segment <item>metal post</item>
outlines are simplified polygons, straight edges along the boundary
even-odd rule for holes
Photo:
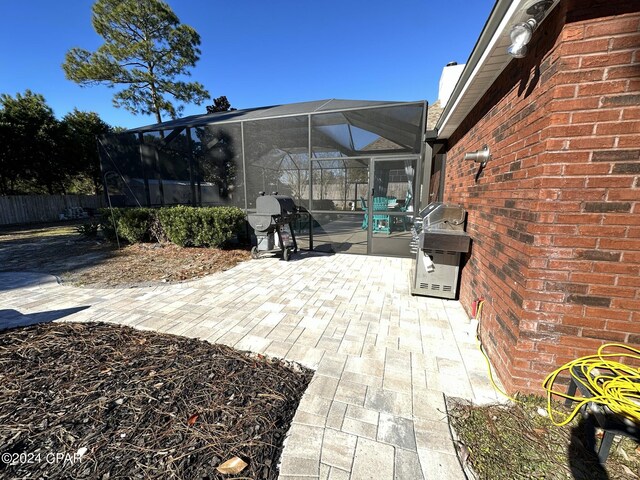
[[[155,171],[158,182],[158,186],[161,206],[165,206],[164,199],[164,191],[161,172],[160,169],[160,161],[159,156],[158,149],[155,145],[154,147]]]
[[[113,173],[117,175],[118,173],[111,171],[104,173],[103,180],[104,184],[108,202],[110,212],[116,238],[118,249],[122,248],[121,247],[117,230],[117,227],[114,215],[113,210],[112,204],[108,192],[107,177],[109,173]]]
[[[244,206],[245,216],[248,212],[247,183],[246,153],[245,145],[244,128],[244,122],[240,122],[241,132],[242,163],[243,170],[244,194]],[[250,227],[248,222],[245,223],[246,238],[250,240],[251,236]]]
[[[246,214],[248,210],[247,187],[247,179],[246,156],[245,140],[244,131],[244,122],[240,122],[241,130],[241,135],[242,157],[243,174],[244,190],[244,209]]]
[[[311,132],[311,116],[309,113],[308,118],[308,154],[309,170],[308,174],[309,194],[308,210],[309,222],[309,249],[312,250],[314,249],[313,240],[313,217],[311,213],[313,204],[313,193],[312,170],[312,155]]]
[[[423,136],[420,143],[420,154],[418,160],[418,167],[416,170],[416,180],[420,179],[422,175],[422,182],[418,189],[418,192],[414,192],[414,197],[418,200],[414,202],[414,207],[413,218],[418,211],[429,203],[430,184],[432,167],[432,150],[430,145],[426,142]],[[423,111],[420,131],[425,133],[427,118],[428,106],[427,102],[423,102]],[[424,173],[422,173],[422,169],[424,169]]]
[[[348,189],[347,168],[343,161],[344,169],[344,194],[343,196],[344,200],[344,205],[343,207],[345,211],[347,211],[347,207]]]
[[[145,159],[143,153],[143,148],[144,140],[143,133],[139,132],[138,135],[139,147],[140,161],[142,165],[143,180],[144,186],[146,205],[148,208],[151,204],[150,193],[148,177],[148,170]]]
[[[191,205],[196,207],[196,201],[195,180],[195,163],[194,159],[192,142],[191,133],[191,128],[187,128],[186,131],[187,144],[189,164],[190,187],[191,193]]]

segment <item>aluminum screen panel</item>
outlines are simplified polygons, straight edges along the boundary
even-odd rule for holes
[[[304,205],[308,199],[309,166],[308,161],[308,116],[296,116],[248,122],[244,125],[245,158],[247,185],[247,203],[249,208],[253,208],[259,192],[271,193],[275,192],[293,197],[297,204]]]
[[[100,148],[104,175],[115,185],[109,185],[110,196],[116,192],[125,204],[158,205],[184,204],[207,205],[233,205],[252,210],[259,192],[275,192],[292,197],[297,205],[307,209],[312,216],[294,227],[305,240],[311,242],[312,226],[324,229],[325,238],[319,230],[318,244],[351,244],[373,252],[388,249],[381,236],[373,249],[359,238],[367,235],[367,226],[372,225],[367,209],[372,189],[379,195],[397,198],[397,210],[387,212],[389,229],[384,236],[404,243],[405,227],[410,223],[416,172],[423,145],[426,102],[380,102],[331,99],[203,115],[196,115],[105,137]],[[342,233],[354,237],[350,240],[341,238]],[[376,241],[382,233],[374,230]],[[370,173],[370,168],[375,162],[376,168]],[[385,165],[377,163],[386,158]]]
[[[199,205],[232,205],[244,208],[245,196],[241,126],[237,124],[225,124],[221,125],[209,125],[191,129],[192,144],[194,160],[196,167],[195,179],[197,196]]]
[[[138,205],[147,205],[147,200],[145,195],[144,178],[144,170],[140,147],[136,135],[131,133],[122,133],[124,134],[103,136],[99,138],[98,147],[103,179],[111,196],[113,206]]]

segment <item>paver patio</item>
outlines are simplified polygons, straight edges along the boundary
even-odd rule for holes
[[[409,278],[411,259],[347,255],[318,255],[305,253],[288,262],[270,258],[242,263],[231,270],[183,284],[130,289],[97,289],[60,286],[47,275],[34,274],[0,273],[0,326],[49,318],[73,321],[104,321],[208,340],[241,349],[294,360],[317,371],[301,401],[288,436],[281,462],[280,479],[377,479],[381,480],[464,479],[451,440],[444,408],[444,394],[484,402],[498,400],[488,378],[485,363],[469,330],[469,320],[459,302],[410,295]]]

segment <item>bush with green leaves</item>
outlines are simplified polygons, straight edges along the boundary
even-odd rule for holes
[[[122,211],[125,209],[117,208],[102,208],[98,210],[100,227],[106,239],[115,243],[116,239],[116,230],[118,223],[119,219],[122,215]]]
[[[111,241],[116,241],[116,229],[119,238],[130,243],[135,243],[150,240],[150,227],[154,214],[154,210],[146,208],[118,208],[106,209],[100,209],[100,224],[106,238]]]
[[[160,240],[164,238],[180,246],[217,247],[222,246],[240,232],[245,216],[243,211],[236,207],[200,207],[177,206],[157,209],[139,208],[122,208],[104,209],[100,211],[101,218],[100,223],[106,238],[112,241],[116,241],[116,234],[114,224],[117,229],[118,237],[132,243],[151,240]]]
[[[154,210],[146,208],[135,208],[133,209],[124,209],[117,223],[119,236],[130,243],[138,243],[150,239],[150,234],[149,230]]]
[[[238,233],[245,216],[243,211],[236,207],[201,207],[197,208],[184,206],[178,206],[158,210],[158,217],[164,233],[171,242],[181,246],[221,246]]]
[[[76,226],[76,231],[81,235],[88,238],[96,238],[99,228],[100,224],[96,221],[91,221],[90,223],[86,223]]]
[[[243,224],[245,216],[243,211],[236,207],[204,207],[196,209],[197,220],[194,235],[194,245],[199,246],[220,246],[226,243],[235,235],[239,232]]]
[[[197,219],[196,208],[185,206],[176,206],[174,207],[162,208],[157,211],[157,215],[164,233],[171,242],[183,247],[186,246],[194,245],[194,239]]]

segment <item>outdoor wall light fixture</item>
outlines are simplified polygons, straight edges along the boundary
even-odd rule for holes
[[[513,26],[510,32],[511,45],[508,47],[507,51],[513,58],[524,58],[528,51],[528,45],[532,37],[534,31],[537,25],[537,21],[533,18],[531,18],[525,22],[519,23]]]
[[[525,57],[528,51],[528,45],[531,40],[534,31],[540,22],[544,19],[545,13],[551,6],[554,2],[551,0],[542,0],[530,4],[526,10],[526,16],[531,17],[526,20],[515,24],[511,29],[510,34],[511,45],[507,48],[507,52],[514,58],[521,58]]]
[[[482,168],[486,167],[486,163],[491,159],[491,154],[489,149],[487,145],[484,145],[482,149],[475,152],[466,153],[464,157],[465,160],[472,160],[477,163],[480,163]]]

